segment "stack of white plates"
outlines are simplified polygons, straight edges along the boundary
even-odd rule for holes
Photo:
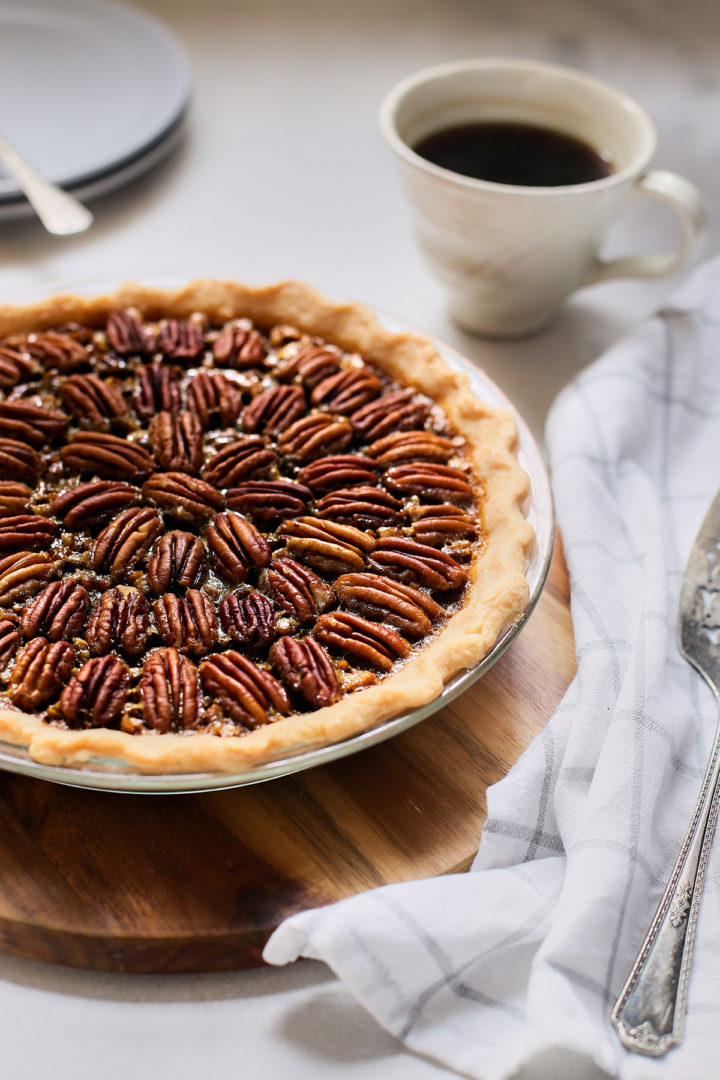
[[[163,159],[181,139],[191,86],[189,66],[182,46],[166,27],[151,16],[124,5],[93,0],[0,0],[0,133],[47,178],[85,200],[110,191],[134,179]],[[13,180],[0,170],[0,221],[33,214],[31,208]]]

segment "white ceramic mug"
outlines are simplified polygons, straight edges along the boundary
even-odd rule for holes
[[[645,172],[656,147],[655,127],[643,109],[625,94],[585,74],[555,65],[519,59],[490,58],[446,63],[409,76],[390,91],[380,110],[380,127],[395,156],[414,213],[417,238],[432,270],[447,288],[450,314],[465,330],[493,336],[519,336],[538,330],[553,317],[564,299],[578,287],[615,277],[655,278],[670,274],[686,263],[703,220],[702,200],[696,188],[681,176],[665,171]],[[518,122],[548,128],[580,138],[613,164],[611,175],[592,182],[554,187],[528,187],[493,183],[464,176],[430,163],[413,150],[420,140],[439,130],[478,121]],[[658,197],[677,213],[684,237],[678,252],[660,255],[643,255],[603,261],[596,254],[607,228],[636,193]]]

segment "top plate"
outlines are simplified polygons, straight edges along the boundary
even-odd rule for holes
[[[178,122],[187,106],[191,85],[190,71],[183,48],[173,34],[153,17],[118,4],[84,0],[12,0],[0,3],[0,97],[3,103],[0,131],[48,179],[67,188],[79,185],[122,165],[146,151]],[[0,172],[0,203],[24,198],[14,180]]]

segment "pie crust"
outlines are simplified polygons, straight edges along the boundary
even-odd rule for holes
[[[32,759],[50,765],[131,768],[143,773],[241,772],[277,758],[344,740],[398,714],[434,701],[450,677],[479,663],[507,628],[519,619],[529,601],[525,569],[535,533],[522,512],[530,484],[516,457],[517,429],[511,414],[481,402],[471,391],[467,377],[450,369],[427,338],[411,332],[394,333],[383,327],[370,310],[358,304],[332,302],[307,285],[292,280],[267,287],[252,287],[232,282],[196,281],[180,289],[167,290],[127,283],[112,294],[91,298],[66,293],[23,306],[0,306],[0,340],[15,333],[39,331],[69,323],[100,325],[114,310],[136,308],[146,319],[185,318],[200,311],[217,323],[244,316],[262,328],[287,323],[365,359],[391,377],[420,391],[441,406],[455,431],[466,439],[470,459],[485,492],[482,507],[484,542],[472,564],[463,605],[416,655],[381,681],[314,712],[284,716],[235,738],[208,734],[147,732],[139,735],[109,728],[64,729],[15,708],[0,708],[0,740],[27,748]]]

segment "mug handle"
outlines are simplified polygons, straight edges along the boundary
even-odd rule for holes
[[[690,181],[670,171],[654,170],[639,178],[636,185],[636,191],[659,199],[672,209],[680,220],[683,236],[681,245],[676,252],[623,257],[607,261],[596,258],[590,268],[583,284],[587,285],[620,277],[649,279],[667,276],[681,268],[689,259],[697,237],[705,222],[704,204],[699,191]]]

